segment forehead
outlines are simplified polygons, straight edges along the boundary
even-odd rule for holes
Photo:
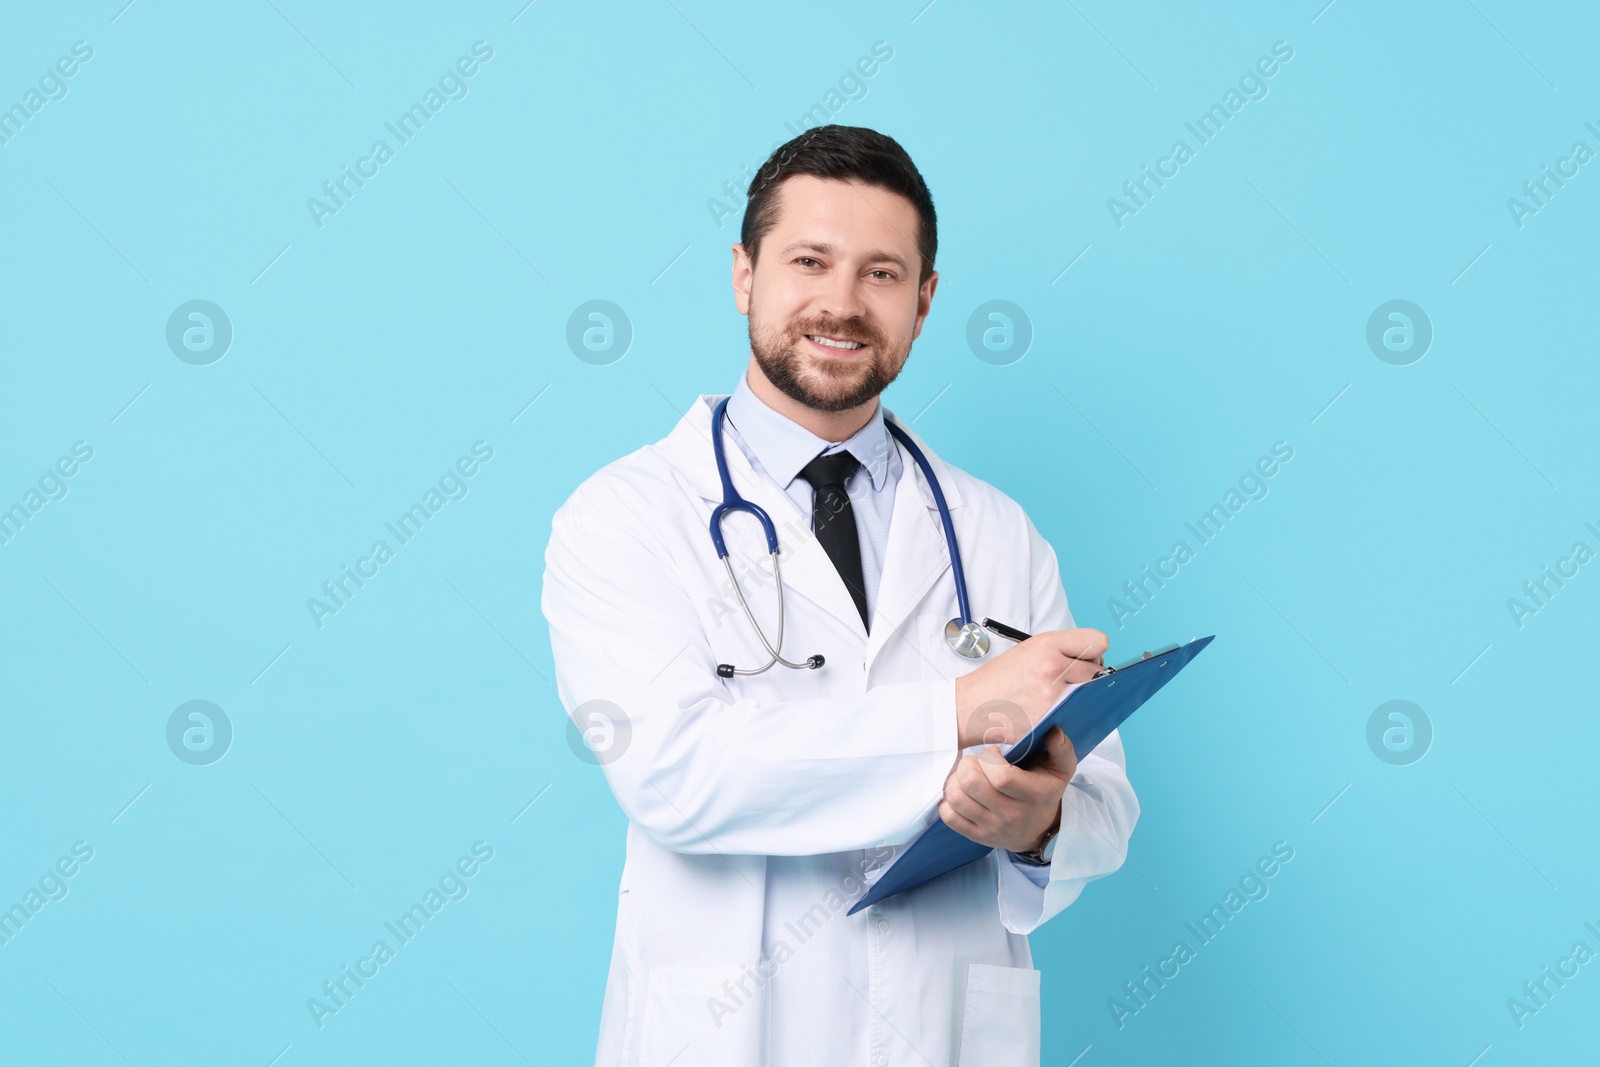
[[[875,250],[890,252],[914,265],[919,260],[917,235],[920,221],[915,206],[907,198],[883,188],[856,181],[839,181],[802,174],[785,179],[774,192],[775,224],[764,241],[781,250],[796,241],[810,241],[837,249],[842,255],[851,256]]]

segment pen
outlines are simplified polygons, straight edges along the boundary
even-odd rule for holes
[[[1012,627],[989,618],[984,618],[982,622],[983,627],[998,635],[1018,643],[1030,639],[1031,635]]]
[[[1019,643],[1030,639],[1031,635],[1012,627],[989,618],[985,618],[980,625],[998,635]],[[1096,678],[1115,673],[1119,668],[1101,665],[1099,672],[1095,676]],[[1150,653],[1146,653],[1144,658],[1149,658]]]

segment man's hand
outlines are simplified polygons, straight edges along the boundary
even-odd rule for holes
[[[1087,627],[1072,630],[1042,632],[1022,642],[956,680],[955,688],[958,722],[958,747],[963,749],[982,744],[1014,743],[1021,738],[1058,703],[1067,686],[1091,680],[1100,669],[1109,640],[1103,632]]]
[[[938,809],[941,819],[951,828],[978,843],[1017,852],[1035,851],[1060,817],[1063,796],[1078,766],[1072,743],[1058,726],[1045,736],[1043,757],[1027,770],[1007,763],[994,745],[977,755],[963,757],[948,777]]]

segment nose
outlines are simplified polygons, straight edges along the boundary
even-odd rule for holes
[[[863,296],[862,281],[853,270],[836,268],[830,272],[819,299],[819,310],[840,322],[864,317],[866,308]]]

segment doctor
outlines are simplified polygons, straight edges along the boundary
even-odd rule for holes
[[[580,726],[610,739],[595,750],[629,825],[596,1063],[608,1067],[1019,1066],[1039,1063],[1040,983],[1025,936],[1121,865],[1139,811],[1116,732],[1086,755],[1053,731],[1042,761],[1023,771],[1004,763],[995,744],[1014,741],[1099,665],[1106,636],[1073,626],[1053,549],[1005,494],[936,458],[910,430],[935,479],[887,427],[904,424],[878,402],[919,336],[937,285],[935,209],[924,181],[897,141],[867,129],[826,125],[781,146],[753,180],[731,274],[737,309],[748,317],[751,358],[713,432],[719,395],[700,396],[666,438],[613,462],[584,482],[554,516],[542,594],[563,702]],[[851,916],[845,911],[896,853],[936,817],[995,851],[978,861]],[[1034,633],[1016,646],[998,638],[981,659],[961,656],[945,635],[959,595],[934,485],[942,488],[974,612]],[[770,515],[779,552],[773,558],[764,526],[746,510],[723,515],[726,567],[709,534],[714,509],[728,498],[712,443],[720,436],[730,489]]]

